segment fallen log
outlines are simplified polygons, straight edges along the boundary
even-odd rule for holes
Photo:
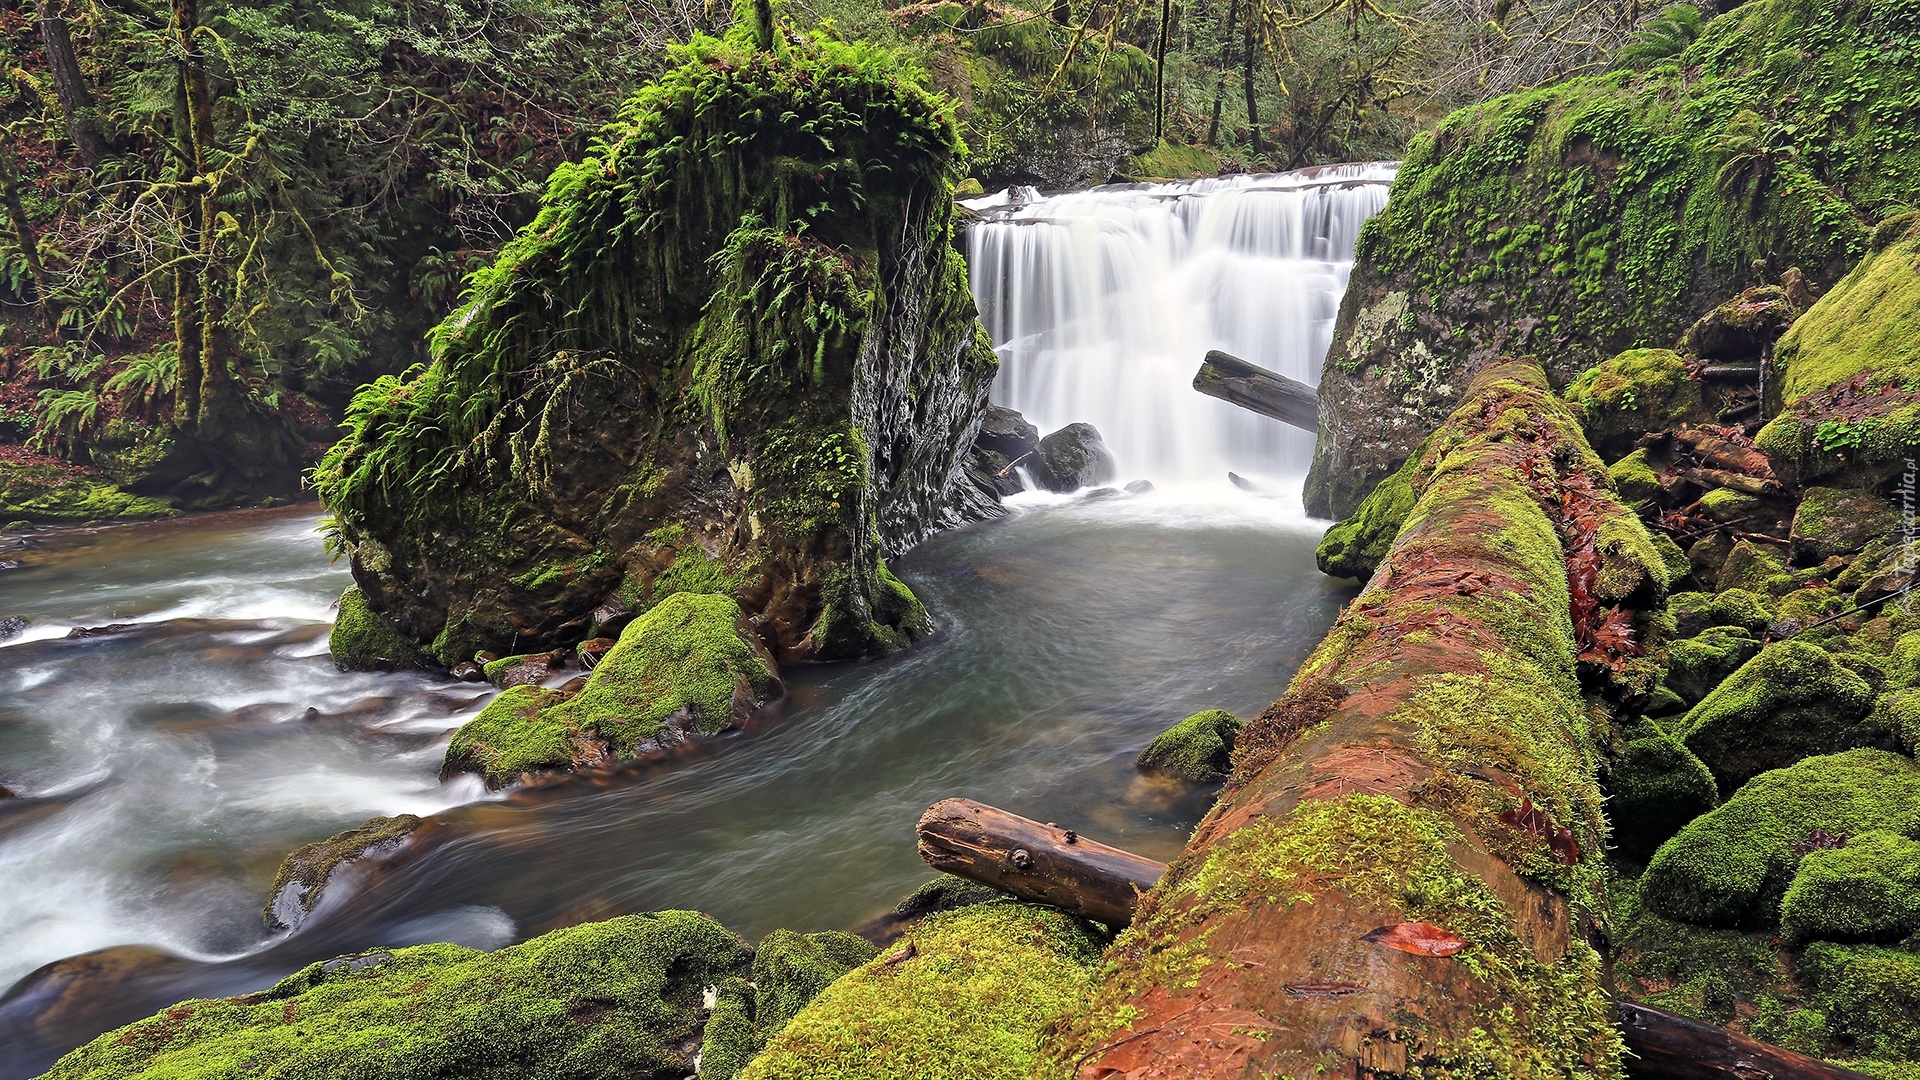
[[[1775,495],[1785,489],[1778,480],[1747,475],[1722,469],[1706,469],[1687,467],[1681,467],[1674,470],[1677,475],[1704,488],[1722,487],[1752,495]]]
[[[931,807],[920,821],[921,855],[935,868],[997,888],[1026,900],[1053,905],[1117,927],[1130,922],[1139,896],[1165,872],[1165,864],[1078,837],[1072,830],[1041,823],[966,799],[947,799]],[[1626,1064],[1629,1076],[1658,1080],[1868,1080],[1855,1072],[1655,1008],[1624,1001],[1618,1004],[1619,1026],[1631,1058]],[[1345,984],[1292,985],[1294,995],[1339,996]]]
[[[1118,928],[1130,922],[1139,896],[1166,872],[1164,864],[1078,836],[1073,830],[1036,822],[971,800],[955,798],[936,803],[919,819],[919,854],[932,868],[960,876]]]
[[[1318,433],[1317,391],[1312,387],[1220,351],[1209,351],[1192,383],[1196,390],[1307,431]]]
[[[1753,446],[1694,428],[1678,428],[1672,434],[1675,439],[1689,448],[1706,463],[1712,466],[1764,479],[1775,478],[1771,463],[1765,454]]]

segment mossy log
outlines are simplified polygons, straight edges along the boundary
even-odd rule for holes
[[[918,826],[920,856],[933,867],[1118,928],[1131,920],[1138,897],[1164,875],[1165,864],[1080,837],[1073,830],[1040,823],[971,800],[955,798],[935,803],[922,817]]]
[[[1200,392],[1310,432],[1318,431],[1318,400],[1315,388],[1215,349],[1208,352],[1193,381],[1194,388]]]
[[[1590,944],[1604,835],[1593,717],[1581,680],[1599,697],[1638,662],[1646,641],[1603,642],[1598,624],[1620,629],[1663,600],[1668,571],[1640,524],[1607,490],[1606,471],[1535,361],[1510,361],[1485,368],[1427,451],[1433,469],[1415,485],[1416,504],[1386,558],[1279,701],[1241,735],[1228,788],[1112,949],[1089,1008],[1064,1026],[1052,1053],[1077,1077],[1403,1074],[1607,1078],[1621,1076],[1621,1045],[1597,950]]]

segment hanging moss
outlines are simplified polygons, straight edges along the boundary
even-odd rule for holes
[[[249,1075],[271,1062],[271,1075],[288,1080],[333,1080],[350,1075],[408,1080],[456,1076],[488,1080],[679,1080],[691,1072],[703,988],[740,969],[748,956],[741,942],[715,921],[698,913],[669,911],[576,926],[488,954],[453,945],[426,945],[314,963],[263,992],[231,999],[189,1001],[110,1033],[65,1056],[45,1075],[50,1080],[176,1080]]]

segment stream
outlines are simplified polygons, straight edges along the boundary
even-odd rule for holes
[[[1007,365],[995,399],[1025,406],[1044,429],[1081,418],[1110,429],[1123,476],[1158,483],[1150,494],[1104,499],[1030,493],[1012,498],[1007,516],[938,535],[889,563],[936,614],[936,637],[886,660],[788,671],[789,695],[757,722],[676,763],[489,794],[474,778],[437,779],[446,740],[492,692],[425,673],[340,673],[326,652],[331,606],[350,578],[324,554],[311,506],[36,535],[0,576],[0,617],[24,615],[32,625],[0,646],[0,782],[21,796],[0,801],[0,1080],[25,1080],[92,1036],[183,999],[254,992],[315,959],[433,940],[493,948],[577,922],[666,907],[705,910],[751,941],[775,927],[856,929],[932,877],[915,853],[914,822],[934,800],[968,796],[1163,860],[1177,854],[1214,792],[1140,774],[1132,760],[1154,736],[1189,713],[1219,707],[1251,719],[1277,696],[1353,590],[1316,572],[1312,552],[1323,526],[1299,513],[1298,482],[1312,438],[1168,386],[1177,368],[1189,380],[1205,347],[1228,347],[1309,381],[1331,328],[1358,223],[1384,203],[1387,174],[1374,173],[1099,190],[990,211],[974,234],[976,290]],[[431,816],[418,848],[394,867],[332,889],[297,933],[268,933],[260,918],[277,865],[291,851],[380,815]],[[1291,321],[1215,312],[1158,338],[1134,333],[1126,290],[1169,304],[1264,303],[1260,290],[1206,286],[1222,277],[1286,284]],[[982,289],[994,229],[1011,230],[1029,249],[997,298]],[[1297,223],[1289,229],[1198,228],[1223,192],[1242,223],[1271,213]],[[1117,334],[1128,340],[1103,375],[1087,358]],[[1225,465],[1262,478],[1253,493],[1225,483]],[[1095,260],[1072,275],[1046,271],[1047,259]],[[1129,278],[1101,259],[1148,266]],[[1038,204],[1048,221],[1012,223]]]

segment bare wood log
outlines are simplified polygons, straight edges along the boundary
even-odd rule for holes
[[[1769,1077],[1775,1080],[1868,1080],[1867,1075],[1742,1036],[1697,1021],[1635,1003],[1621,1002],[1618,1007],[1621,1030],[1634,1057],[1628,1064],[1629,1076],[1676,1080],[1752,1080]]]
[[[1026,900],[1053,905],[1117,926],[1130,921],[1139,896],[1166,871],[1162,863],[1075,836],[1072,831],[1045,824],[967,799],[948,799],[931,807],[920,823],[921,855],[936,868],[995,887]],[[1649,1006],[1623,1001],[1618,1004],[1618,1023],[1630,1053],[1628,1075],[1653,1080],[1752,1080],[1758,1076],[1782,1080],[1867,1080],[1862,1074]]]
[[[1705,365],[1701,370],[1701,377],[1706,380],[1719,381],[1756,381],[1761,373],[1761,365],[1757,362],[1729,362]]]
[[[1704,488],[1722,487],[1752,495],[1776,495],[1784,489],[1776,479],[1751,476],[1722,469],[1706,469],[1681,467],[1674,470],[1677,475]]]
[[[1305,430],[1318,433],[1317,392],[1314,388],[1220,351],[1209,351],[1193,381],[1195,390]]]
[[[1073,830],[1036,822],[971,800],[955,798],[936,803],[921,818],[918,827],[920,856],[932,867],[1119,928],[1130,922],[1139,894],[1150,888],[1166,872],[1164,864],[1078,836]]]
[[[1672,433],[1674,438],[1685,445],[1709,465],[1750,476],[1771,479],[1774,475],[1769,458],[1756,448],[1694,428],[1679,428]]]

